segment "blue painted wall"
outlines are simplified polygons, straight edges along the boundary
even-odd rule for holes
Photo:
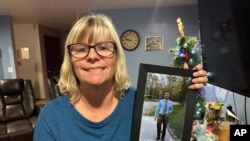
[[[137,31],[140,35],[141,39],[139,47],[135,50],[131,51],[126,51],[125,49],[125,54],[127,59],[127,63],[128,71],[132,81],[132,85],[136,87],[137,85],[137,81],[139,68],[139,64],[142,63],[153,64],[165,66],[171,66],[174,56],[169,54],[169,49],[176,46],[176,38],[180,36],[177,26],[176,21],[177,17],[181,17],[183,24],[184,22],[185,30],[186,34],[190,36],[197,36],[199,31],[198,16],[198,6],[187,6],[185,7],[175,7],[153,8],[131,9],[113,10],[97,11],[100,13],[104,13],[110,16],[115,24],[118,31],[119,35],[126,29],[133,29]],[[162,51],[145,51],[145,36],[164,36],[164,41],[163,45],[164,47]]]
[[[15,66],[13,50],[13,43],[12,36],[11,31],[12,33],[12,27],[11,18],[8,16],[0,16],[0,48],[1,52],[0,57],[0,78],[16,78]],[[13,72],[12,73],[8,72],[8,68],[11,67]]]

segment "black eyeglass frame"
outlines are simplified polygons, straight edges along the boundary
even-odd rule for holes
[[[71,57],[78,58],[78,59],[85,58],[87,56],[88,56],[89,53],[91,48],[93,48],[98,55],[104,57],[108,57],[114,54],[114,51],[117,50],[117,44],[115,42],[109,41],[104,41],[106,42],[102,42],[96,43],[97,44],[90,46],[92,45],[88,45],[83,43],[75,43],[67,45],[68,52]],[[79,44],[87,46],[89,49],[87,54],[83,57],[76,57],[73,55],[72,55],[71,51],[71,47],[74,45],[76,45]],[[100,55],[96,49],[96,46],[100,44],[102,44],[103,43],[112,43],[114,47],[114,48],[110,55],[106,56]]]

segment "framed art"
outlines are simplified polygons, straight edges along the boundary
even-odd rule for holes
[[[152,51],[163,50],[163,36],[146,36],[145,39],[145,50],[148,51]]]
[[[150,141],[155,140],[157,135],[157,131],[156,122],[154,118],[155,117],[154,113],[158,102],[162,97],[164,91],[169,91],[171,96],[170,95],[170,100],[173,101],[173,112],[169,116],[167,131],[165,138],[167,140],[177,140],[186,141],[190,140],[192,128],[192,124],[195,110],[196,98],[198,91],[194,90],[189,90],[188,86],[191,82],[193,70],[162,66],[140,63],[139,73],[137,87],[137,93],[135,99],[135,101],[131,136],[131,140],[136,141]]]

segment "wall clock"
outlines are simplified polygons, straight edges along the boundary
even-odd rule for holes
[[[140,41],[140,37],[137,31],[131,29],[127,29],[129,30],[126,30],[122,33],[120,39],[121,37],[121,44],[124,49],[130,51],[136,49],[139,45]]]

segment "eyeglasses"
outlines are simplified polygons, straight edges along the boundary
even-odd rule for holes
[[[100,56],[106,57],[111,56],[116,48],[116,43],[107,41],[108,42],[101,42],[96,44],[92,46],[81,43],[77,43],[71,44],[67,46],[68,51],[71,56],[77,58],[82,58],[86,57],[89,53],[91,48],[94,48],[95,52]]]

